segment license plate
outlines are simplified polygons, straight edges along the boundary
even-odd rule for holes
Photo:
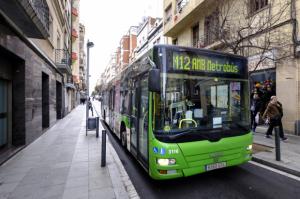
[[[218,162],[220,163],[216,163],[208,165],[205,166],[206,171],[209,171],[222,168],[226,167],[226,162]]]

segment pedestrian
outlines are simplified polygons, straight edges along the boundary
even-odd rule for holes
[[[251,112],[251,128],[254,133],[255,131],[259,121],[259,118],[262,107],[262,102],[258,94],[259,93],[254,93],[253,98],[251,100],[251,108],[250,106]]]
[[[287,136],[286,138],[284,135],[282,123],[283,111],[282,104],[278,101],[276,96],[271,96],[270,102],[269,102],[265,111],[263,115],[263,118],[268,120],[269,126],[269,127],[266,133],[266,138],[270,138],[270,135],[272,135],[273,128],[276,126],[279,126],[279,135],[282,140],[287,140]]]
[[[90,98],[88,100],[88,107],[90,111],[91,109],[92,115],[93,117],[93,108]]]

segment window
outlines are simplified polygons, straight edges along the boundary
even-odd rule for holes
[[[192,43],[193,47],[197,47],[199,42],[199,26],[198,24],[193,27],[192,28]]]
[[[205,18],[204,30],[205,42],[204,40],[205,45],[209,45],[215,42],[219,37],[219,33],[218,35],[219,29],[219,12],[216,10],[210,15],[206,17]]]
[[[172,44],[174,45],[178,45],[178,39],[176,38],[172,40]]]
[[[268,0],[250,0],[250,13],[254,13],[260,10],[268,5]]]
[[[166,8],[165,13],[165,23],[169,23],[167,22],[171,21],[172,17],[172,12],[171,8],[172,8],[171,4]]]

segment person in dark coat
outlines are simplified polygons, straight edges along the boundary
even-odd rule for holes
[[[272,135],[273,128],[276,126],[279,126],[279,135],[282,140],[287,140],[287,139],[284,135],[282,123],[283,112],[282,105],[278,100],[277,102],[277,98],[276,96],[272,96],[270,101],[263,115],[263,118],[268,120],[269,122],[269,127],[266,133],[266,138],[270,138],[270,135]]]
[[[251,128],[253,132],[255,132],[257,125],[258,125],[255,118],[257,114],[259,115],[261,111],[262,107],[262,103],[263,104],[258,94],[256,93],[255,92],[251,101],[251,108],[250,106],[251,114]]]

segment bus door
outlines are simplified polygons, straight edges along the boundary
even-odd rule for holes
[[[145,75],[140,79],[139,83],[140,89],[140,93],[137,97],[138,101],[139,101],[138,114],[138,129],[139,127],[138,136],[138,158],[143,164],[147,169],[148,167],[148,104],[148,75]]]
[[[133,80],[133,85],[131,93],[130,114],[130,119],[131,123],[130,128],[130,150],[136,157],[137,155],[137,142],[138,124],[138,109],[139,99],[137,99],[137,96],[139,96],[140,88],[138,85],[139,85],[139,81],[135,80],[134,82]]]

